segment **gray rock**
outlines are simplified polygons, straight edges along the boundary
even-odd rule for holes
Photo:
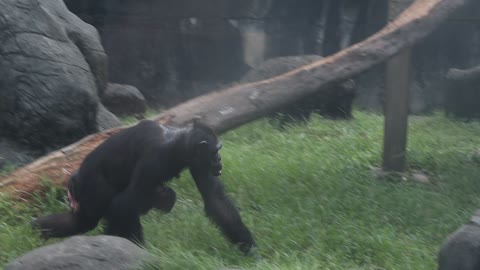
[[[13,142],[9,140],[0,138],[0,171],[6,166],[10,166],[17,167],[25,164],[34,160],[34,156],[39,154],[30,151],[24,147]]]
[[[450,69],[446,76],[447,79],[445,85],[446,85],[445,94],[446,94],[445,105],[446,114],[458,118],[467,120],[480,119],[480,107],[478,102],[480,99],[480,92],[478,86],[480,82],[480,65],[469,69],[464,70],[456,69]]]
[[[103,131],[109,129],[120,126],[122,125],[121,121],[111,112],[105,108],[102,104],[99,104],[99,106],[97,116],[97,127],[99,131]]]
[[[104,94],[102,97],[102,102],[108,110],[117,115],[122,115],[141,114],[145,112],[147,107],[146,102],[144,97],[139,90],[135,87],[129,85],[125,85],[109,83]]]
[[[429,179],[428,175],[420,171],[416,171],[412,173],[412,179],[417,182],[421,183],[426,184],[430,183],[430,179]]]
[[[388,174],[388,172],[387,172],[380,167],[372,167],[371,170],[372,173],[374,178],[379,179],[386,177]]]
[[[480,163],[480,149],[476,149],[471,155],[471,157],[472,161]]]
[[[469,224],[464,225],[447,238],[439,253],[439,270],[476,270],[480,269],[480,210],[477,210],[471,219]]]
[[[97,131],[96,115],[99,100],[98,94],[103,92],[107,81],[106,75],[107,58],[101,45],[97,31],[92,26],[85,23],[67,9],[62,0],[39,1],[35,0],[1,0],[0,6],[0,136],[30,147],[43,153],[71,143],[89,134]]]
[[[48,270],[52,269],[87,270],[101,269],[106,270],[137,269],[142,263],[153,262],[153,257],[147,252],[131,242],[123,238],[108,236],[96,236],[92,237],[86,236],[75,236],[62,242],[42,247],[34,250],[13,261],[6,266],[5,270]]]

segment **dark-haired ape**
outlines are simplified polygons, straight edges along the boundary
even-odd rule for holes
[[[237,210],[225,193],[218,177],[221,173],[222,165],[219,152],[221,145],[213,131],[208,127],[197,122],[190,127],[181,128],[159,125],[152,121],[147,120],[113,135],[95,149],[85,158],[78,171],[69,180],[68,189],[71,211],[38,218],[33,221],[33,226],[41,231],[43,238],[63,237],[87,232],[95,228],[102,217],[107,221],[105,233],[122,237],[139,242],[143,242],[143,234],[139,216],[146,213],[153,207],[169,213],[176,200],[175,192],[165,184],[178,175],[184,169],[188,167],[204,201],[206,214],[221,230],[230,241],[238,246],[246,255],[255,244],[252,235],[241,219]]]

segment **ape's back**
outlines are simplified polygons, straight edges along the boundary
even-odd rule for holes
[[[145,120],[134,126],[123,130],[109,138],[90,153],[84,160],[79,171],[79,175],[82,182],[89,179],[98,178],[94,181],[100,181],[98,176],[108,180],[110,184],[121,190],[128,186],[131,175],[137,163],[146,153],[158,151],[159,148],[163,147],[164,137],[164,133],[163,128],[153,121]]]

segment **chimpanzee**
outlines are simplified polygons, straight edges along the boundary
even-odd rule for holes
[[[183,170],[188,167],[197,187],[203,197],[206,214],[221,230],[228,239],[235,244],[246,254],[256,245],[251,233],[242,221],[237,209],[225,193],[223,186],[218,177],[221,173],[222,167],[221,158],[218,152],[222,146],[212,129],[197,121],[187,127],[163,126],[149,120],[145,120],[112,136],[91,152],[83,161],[78,171],[71,176],[68,185],[68,195],[70,202],[71,211],[42,217],[34,220],[32,225],[40,230],[43,238],[62,237],[84,233],[95,228],[102,217],[106,219],[105,233],[126,238],[141,243],[143,242],[143,234],[139,216],[146,213],[153,207],[169,213],[176,200],[175,191],[165,185]]]

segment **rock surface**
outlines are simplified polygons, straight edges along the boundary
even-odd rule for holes
[[[480,97],[480,65],[466,70],[454,69],[450,69],[446,76],[447,80],[445,109],[447,114],[448,115],[467,120],[480,119],[480,107],[479,103]]]
[[[4,139],[0,139],[0,171],[3,169],[8,169],[8,166],[16,167],[17,166],[33,161],[35,156],[39,153],[32,152],[24,147],[10,140]]]
[[[477,210],[471,218],[469,223],[460,228],[451,235],[448,238],[441,248],[439,255],[439,270],[476,270],[480,269],[480,210]]]
[[[97,127],[98,131],[102,131],[116,127],[121,126],[122,124],[120,120],[111,112],[105,108],[102,104],[99,104],[97,116]]]
[[[47,152],[74,142],[89,134],[97,131],[97,112],[99,104],[99,97],[105,89],[107,80],[107,57],[100,42],[99,35],[94,27],[84,22],[68,10],[62,0],[39,1],[35,0],[2,0],[0,6],[0,137],[24,146],[41,155]]]
[[[62,242],[42,247],[34,250],[13,261],[6,266],[5,270],[49,270],[53,269],[78,270],[92,270],[96,269],[111,270],[136,269],[144,262],[150,262],[154,259],[147,252],[131,242],[123,238],[108,236],[96,236],[92,237],[86,236],[74,236]]]
[[[105,92],[102,97],[102,102],[108,110],[117,115],[124,115],[141,114],[145,112],[147,107],[145,98],[137,88],[129,85],[123,85],[119,84],[109,83],[107,87]]]
[[[267,59],[289,55],[317,54],[327,56],[364,39],[384,26],[388,20],[388,1],[356,0],[246,0],[239,1],[223,0],[140,1],[131,0],[65,0],[69,8],[85,20],[99,29],[111,63],[109,67],[112,81],[137,86],[150,102],[157,102],[161,105],[170,105],[211,90],[215,90],[238,79],[246,71]],[[429,109],[442,107],[445,101],[442,87],[446,71],[453,67],[464,69],[480,64],[480,1],[469,1],[468,6],[455,14],[436,31],[414,48],[412,65],[411,112],[421,113]],[[356,102],[361,108],[383,110],[383,65],[375,69],[359,76]]]

